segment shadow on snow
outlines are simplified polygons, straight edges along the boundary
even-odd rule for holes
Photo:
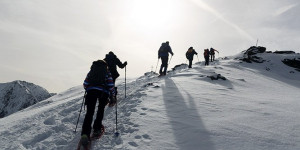
[[[184,99],[176,85],[172,80],[173,79],[165,78],[165,84],[162,88],[164,103],[165,103],[166,111],[170,121],[175,139],[179,149],[192,149],[194,148],[204,150],[215,150],[214,145],[210,137],[210,133],[206,130],[201,118],[198,113],[194,100],[191,95],[187,93],[188,99],[189,104],[185,103]]]

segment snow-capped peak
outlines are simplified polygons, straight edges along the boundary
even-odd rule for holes
[[[2,118],[22,109],[26,108],[38,102],[48,98],[51,97],[51,96],[47,90],[35,84],[24,81],[17,80],[12,82],[4,83],[0,83],[0,118]]]

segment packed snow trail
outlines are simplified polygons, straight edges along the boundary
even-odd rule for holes
[[[300,72],[289,73],[294,69],[280,64],[282,62],[274,60],[261,64],[247,64],[231,59],[212,62],[209,66],[205,66],[201,63],[194,64],[192,69],[187,69],[185,65],[177,68],[164,77],[156,78],[157,75],[147,74],[127,84],[127,99],[124,98],[124,84],[119,84],[118,109],[118,126],[120,137],[114,138],[115,126],[115,108],[106,108],[103,123],[106,128],[106,132],[101,139],[93,142],[92,149],[152,149],[223,150],[229,149],[234,150],[239,149],[248,150],[256,149],[279,150],[289,150],[300,149],[300,119],[300,95],[299,91],[300,85]],[[24,110],[0,120],[0,149],[63,149],[67,150],[75,148],[80,136],[81,127],[85,113],[84,111],[81,115],[77,133],[73,133],[84,93],[82,86],[78,86],[57,95]],[[220,74],[228,80],[211,80],[208,76]],[[265,70],[266,66],[271,70]]]
[[[161,89],[155,88],[149,88],[146,92],[147,96],[143,100],[140,114],[151,114],[141,120],[137,120],[143,130],[151,132],[147,134],[156,145],[153,144],[145,149],[205,149],[209,150],[216,149],[295,149],[299,148],[298,137],[299,130],[294,131],[299,125],[299,121],[295,118],[299,117],[299,89],[280,81],[276,81],[272,78],[267,78],[253,71],[246,71],[240,65],[234,66],[226,67],[227,63],[222,67],[210,66],[205,68],[198,66],[192,69],[188,69],[181,72],[165,78],[156,83],[161,86]],[[213,81],[205,76],[216,73],[215,72],[226,76],[228,80],[224,81]],[[142,139],[137,143],[141,143]]]

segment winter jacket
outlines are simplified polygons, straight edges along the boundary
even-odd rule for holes
[[[218,51],[212,48],[210,48],[210,55],[215,55],[215,51],[219,53]]]
[[[196,54],[197,56],[198,53],[194,51],[196,50],[193,49],[189,49],[186,53],[186,58],[189,60],[193,60],[193,56]]]
[[[175,54],[173,53],[171,47],[166,43],[162,43],[162,44],[158,52],[158,58],[163,57],[168,57],[169,55],[169,53],[173,55]]]
[[[87,75],[86,79],[84,81],[83,85],[85,90],[87,91],[91,90],[95,90],[104,91],[102,92],[106,93],[111,96],[115,96],[115,90],[114,86],[115,86],[110,72],[108,71],[105,77],[105,83],[100,85],[91,85],[91,82],[90,84],[88,80],[89,72]]]
[[[117,57],[117,56],[112,53],[108,54],[107,54],[104,60],[105,60],[108,65],[109,69],[109,70],[111,73],[113,79],[115,79],[119,77],[120,76],[118,72],[117,73],[117,69],[116,65],[117,66],[120,68],[124,68],[127,64],[126,62],[124,63],[121,62]]]
[[[204,56],[205,58],[209,58],[210,53],[208,49],[207,48],[204,52]]]

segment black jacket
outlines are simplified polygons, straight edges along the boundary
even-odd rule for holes
[[[112,77],[114,80],[115,82],[115,79],[119,77],[119,73],[118,73],[116,65],[117,66],[120,68],[124,68],[127,65],[126,61],[125,63],[123,63],[118,59],[116,55],[112,54],[107,54],[104,60],[107,62],[109,69],[112,75]]]
[[[196,55],[199,53],[195,52],[194,48],[193,50],[188,50],[186,53],[186,58],[189,60],[193,60],[193,57],[196,53]]]

